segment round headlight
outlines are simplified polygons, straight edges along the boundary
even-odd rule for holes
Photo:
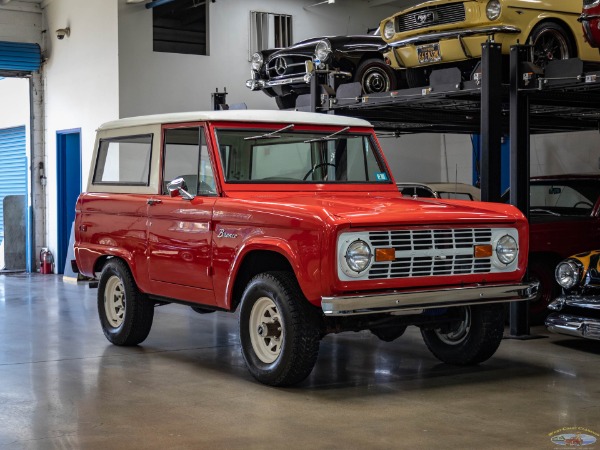
[[[565,289],[570,289],[577,285],[580,277],[580,270],[579,266],[572,261],[567,260],[558,264],[555,271],[555,277],[558,284]]]
[[[500,3],[499,0],[491,0],[487,3],[486,10],[486,14],[488,19],[491,20],[495,20],[499,18],[501,13],[502,8]]]
[[[359,273],[364,271],[370,264],[372,257],[372,253],[368,244],[361,240],[356,240],[348,246],[345,257],[348,267],[355,272]]]
[[[327,40],[321,40],[316,44],[315,53],[315,59],[319,60],[319,61],[323,62],[327,59],[331,52],[332,51],[330,42]]]
[[[262,54],[257,52],[252,55],[251,62],[251,66],[253,70],[259,71],[261,68],[264,62]]]
[[[496,248],[496,253],[498,258],[501,263],[508,265],[514,261],[518,254],[518,246],[516,241],[511,235],[505,235],[499,239]]]
[[[393,37],[395,33],[395,29],[393,20],[391,20],[386,22],[383,29],[384,31],[384,37],[389,40]]]

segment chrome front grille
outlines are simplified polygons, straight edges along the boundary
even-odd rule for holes
[[[369,240],[373,248],[394,248],[396,257],[394,261],[378,262],[373,263],[368,274],[368,279],[382,279],[427,276],[445,276],[489,273],[493,270],[491,257],[485,258],[474,258],[474,245],[492,245],[492,229],[482,229],[470,228],[465,229],[398,230],[369,232]]]
[[[463,22],[466,18],[465,8],[463,3],[452,3],[449,4],[423,8],[396,17],[395,22],[396,32],[404,32],[413,30],[417,30],[439,25]]]
[[[306,72],[306,61],[312,60],[310,56],[304,55],[285,55],[281,56],[278,56],[267,62],[266,68],[266,72],[269,79],[278,79],[296,76],[303,76]]]

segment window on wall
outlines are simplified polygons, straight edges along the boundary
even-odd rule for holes
[[[249,59],[253,53],[262,50],[278,47],[288,47],[293,44],[292,33],[292,16],[290,15],[269,13],[252,11],[250,14],[250,40]]]
[[[204,55],[208,55],[208,2],[204,0],[174,0],[153,8],[153,51],[158,52]]]

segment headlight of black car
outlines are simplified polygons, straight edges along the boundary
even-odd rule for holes
[[[572,288],[578,285],[581,278],[582,268],[580,263],[576,261],[571,259],[567,259],[558,264],[555,271],[555,277],[558,284],[562,287],[567,290]]]
[[[264,62],[262,54],[258,52],[257,52],[252,55],[251,61],[251,65],[252,69],[259,72]]]
[[[330,42],[326,39],[320,41],[316,44],[315,51],[315,60],[318,60],[325,63],[332,51]]]

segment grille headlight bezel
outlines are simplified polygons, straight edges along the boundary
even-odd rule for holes
[[[388,20],[384,25],[383,30],[383,34],[384,38],[389,40],[393,38],[395,34],[395,30],[394,21],[392,20]]]
[[[251,60],[251,65],[252,69],[256,71],[260,71],[264,63],[264,59],[261,53],[260,52],[256,52],[252,55]]]
[[[555,278],[558,284],[565,290],[569,290],[575,287],[579,284],[581,277],[582,267],[574,260],[568,259],[563,261],[558,264],[555,270]]]
[[[366,271],[369,267],[373,258],[373,253],[371,248],[368,243],[360,239],[357,239],[348,245],[344,256],[349,269],[359,275]]]
[[[517,259],[519,251],[518,244],[515,238],[508,234],[503,235],[497,242],[495,247],[495,251],[497,259],[503,264],[507,266],[513,263]]]
[[[315,47],[314,55],[315,59],[323,63],[327,61],[332,51],[331,43],[326,39],[318,41]]]
[[[500,0],[491,0],[487,3],[486,8],[486,15],[488,19],[488,20],[493,21],[497,20],[500,16],[502,11],[502,7],[500,2],[498,1]]]

